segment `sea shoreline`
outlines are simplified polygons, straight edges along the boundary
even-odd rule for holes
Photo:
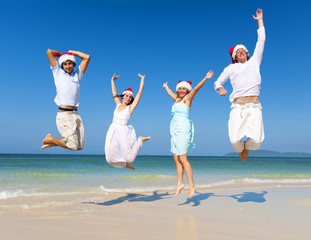
[[[8,240],[24,239],[28,240],[109,239],[135,239],[194,240],[198,239],[225,240],[229,239],[236,240],[290,240],[294,239],[309,240],[311,232],[309,225],[311,221],[311,159],[281,158],[250,158],[246,163],[235,158],[192,157],[191,160],[197,192],[193,198],[188,199],[188,190],[186,176],[184,180],[186,187],[178,196],[174,197],[177,182],[174,162],[171,157],[138,157],[134,164],[136,170],[118,169],[109,166],[101,156],[25,155],[11,156],[7,157],[2,155],[0,159],[0,221],[1,239]]]
[[[246,240],[253,239],[290,240],[294,239],[305,240],[309,239],[311,232],[309,225],[311,218],[311,186],[307,187],[271,187],[220,189],[206,190],[200,189],[193,198],[188,199],[187,189],[177,196],[173,198],[173,192],[160,191],[156,192],[132,193],[87,194],[78,196],[36,196],[28,199],[32,205],[23,209],[19,208],[4,212],[0,209],[0,229],[4,240],[19,239],[45,240],[54,239],[118,239],[221,239]],[[13,201],[6,200],[9,205],[15,202],[25,203],[25,199],[20,198]]]
[[[177,182],[175,164],[171,157],[138,157],[133,165],[137,170],[117,169],[109,165],[102,156],[27,155],[5,156],[1,155],[0,160],[0,221],[1,239],[8,240],[51,240],[86,239],[90,240],[105,239],[132,240],[136,239],[193,240],[199,239],[220,240],[267,240],[309,240],[311,233],[309,225],[311,221],[311,159],[289,158],[251,158],[245,163],[236,158],[204,157],[189,158],[193,167],[196,192],[194,198],[188,199],[187,179],[184,177],[185,188],[178,196],[174,197]]]

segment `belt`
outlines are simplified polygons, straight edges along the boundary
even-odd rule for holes
[[[60,110],[67,111],[77,111],[77,109],[71,109],[63,108],[59,107],[58,109]]]

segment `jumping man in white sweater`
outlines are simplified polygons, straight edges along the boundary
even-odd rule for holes
[[[253,55],[250,59],[248,49],[243,45],[237,45],[231,48],[229,52],[232,58],[232,64],[226,67],[214,84],[214,88],[218,92],[220,96],[226,96],[227,92],[223,85],[229,78],[233,89],[233,91],[228,99],[232,102],[230,116],[228,124],[229,138],[236,152],[239,152],[240,158],[244,161],[246,160],[249,154],[249,149],[256,150],[260,148],[260,144],[264,139],[264,133],[262,117],[262,108],[259,102],[259,98],[261,83],[260,66],[263,54],[265,39],[265,30],[263,20],[263,13],[262,9],[257,9],[256,16],[252,17],[258,21],[258,40]],[[247,142],[242,141],[243,137],[247,137]]]

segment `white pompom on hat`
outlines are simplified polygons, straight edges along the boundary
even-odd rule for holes
[[[238,49],[244,49],[246,52],[248,57],[249,57],[249,53],[247,49],[244,45],[240,44],[239,44],[235,46],[231,48],[230,48],[229,52],[230,56],[231,54],[232,60],[233,65],[235,62],[236,53]]]
[[[191,84],[193,83],[190,81],[179,81],[179,82],[176,87],[176,93],[180,87],[184,87],[185,88],[190,92],[192,89]]]
[[[74,63],[75,64],[76,64],[76,60],[73,54],[69,52],[65,53],[64,53],[59,56],[59,64],[62,68],[62,64],[67,61],[69,60],[70,61]]]
[[[133,90],[130,88],[126,89],[125,89],[122,94],[122,95],[127,93],[132,95],[133,97]]]

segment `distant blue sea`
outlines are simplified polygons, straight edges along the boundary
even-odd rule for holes
[[[0,154],[0,200],[4,199],[43,195],[51,195],[76,193],[109,192],[142,192],[160,190],[173,191],[177,184],[175,164],[172,156],[138,156],[133,165],[136,169],[135,171],[127,169],[118,169],[107,164],[104,156],[98,155],[45,155],[11,154]],[[311,186],[311,158],[249,158],[246,162],[234,157],[189,157],[194,173],[194,179],[197,189],[204,188],[227,188],[241,186],[251,187],[256,186]],[[186,176],[184,176],[184,184],[188,184]]]

